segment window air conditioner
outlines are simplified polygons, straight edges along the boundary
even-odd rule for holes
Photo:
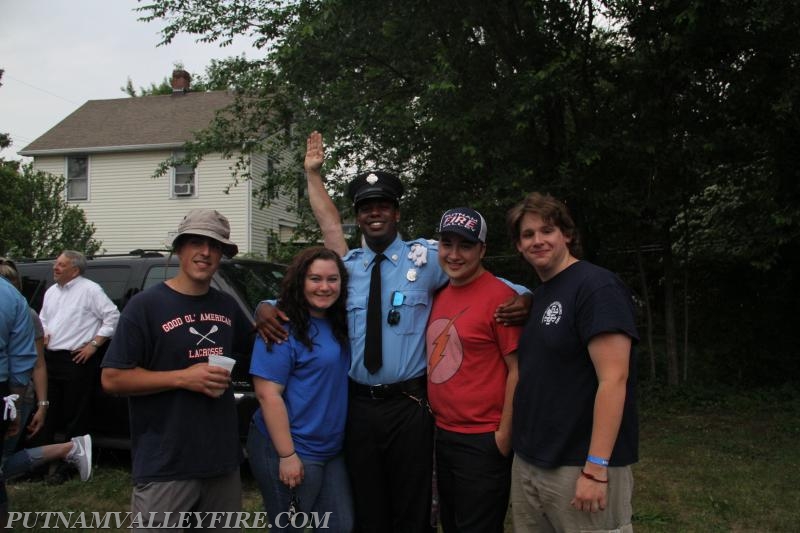
[[[189,196],[193,195],[194,191],[193,184],[187,183],[177,184],[177,183],[173,185],[173,192],[175,196]]]

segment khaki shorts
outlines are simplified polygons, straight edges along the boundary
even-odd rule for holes
[[[141,512],[142,524],[135,524],[131,531],[142,532],[163,532],[166,527],[172,532],[180,532],[197,529],[199,524],[192,524],[186,513],[199,513],[206,521],[199,525],[201,529],[207,527],[211,518],[208,514],[215,512],[241,512],[242,498],[240,474],[238,469],[230,473],[218,477],[197,479],[141,483],[134,486],[131,501],[131,512],[134,517]],[[217,522],[216,527],[222,527]]]
[[[515,455],[512,467],[511,493],[510,498],[514,529],[514,533],[549,532],[609,532],[632,533],[632,512],[631,499],[633,488],[633,478],[630,466],[608,468],[608,503],[605,510],[593,513],[576,510],[569,504],[574,497],[576,481],[580,475],[581,467],[567,466],[551,469],[540,468],[529,463]]]

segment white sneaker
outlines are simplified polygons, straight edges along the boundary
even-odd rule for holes
[[[66,462],[76,466],[79,472],[82,481],[86,481],[91,478],[92,468],[92,440],[90,434],[72,438],[71,440],[73,447],[65,459]]]

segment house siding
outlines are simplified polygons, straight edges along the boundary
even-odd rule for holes
[[[251,193],[248,201],[251,214],[251,242],[253,253],[264,258],[269,258],[269,249],[267,237],[270,226],[270,222],[269,207],[260,208],[255,192],[259,190],[266,182],[264,175],[267,170],[267,156],[263,154],[260,154],[251,156]]]
[[[64,176],[66,169],[66,161],[64,156],[50,156],[48,157],[36,157],[33,164],[34,170],[46,172],[58,176]]]
[[[252,214],[253,240],[253,251],[265,257],[269,257],[270,253],[269,247],[271,242],[277,237],[280,241],[285,242],[291,238],[291,231],[287,231],[287,228],[294,228],[297,224],[296,205],[297,199],[295,194],[282,194],[263,207],[260,207],[260,201],[257,194],[251,194],[250,201]],[[268,161],[268,157],[263,154],[253,155],[251,163],[252,187],[253,193],[266,184],[266,176]]]
[[[107,253],[126,253],[137,248],[162,250],[168,247],[182,217],[192,208],[213,208],[224,214],[231,223],[231,239],[239,245],[240,253],[249,253],[248,228],[250,188],[246,182],[230,188],[226,195],[225,190],[233,181],[230,168],[231,162],[215,154],[208,155],[198,165],[196,172],[196,195],[192,197],[171,197],[171,176],[151,177],[159,164],[171,155],[171,151],[150,152],[90,154],[89,201],[74,202],[83,209],[89,221],[96,226],[95,238],[102,242],[102,249]],[[34,163],[34,168],[58,175],[64,174],[64,157],[36,157]]]
[[[72,202],[86,213],[87,220],[95,225],[94,238],[102,242],[102,251],[109,254],[126,253],[136,249],[164,250],[169,248],[181,219],[192,208],[213,208],[227,217],[231,225],[231,240],[239,245],[239,254],[252,254],[265,258],[269,255],[267,235],[270,230],[278,234],[288,226],[293,227],[296,223],[295,213],[287,213],[285,209],[297,200],[291,195],[283,195],[261,210],[252,192],[265,182],[263,175],[267,167],[267,156],[253,156],[251,163],[253,181],[242,181],[234,185],[231,173],[232,160],[224,159],[218,154],[207,155],[197,166],[195,195],[191,197],[173,197],[171,193],[172,179],[170,173],[157,178],[152,177],[159,164],[171,156],[172,151],[159,151],[89,154],[89,200]],[[61,156],[34,157],[34,169],[64,176],[66,159]]]

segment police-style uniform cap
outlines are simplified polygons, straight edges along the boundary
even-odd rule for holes
[[[192,209],[184,218],[179,225],[177,234],[173,241],[173,249],[178,238],[184,235],[196,235],[208,237],[220,242],[223,246],[223,254],[229,257],[235,256],[238,252],[238,246],[229,240],[230,234],[230,227],[228,219],[223,215],[217,211],[212,209]]]
[[[448,210],[442,215],[438,230],[439,234],[446,233],[454,233],[459,235],[470,242],[478,242],[485,243],[487,232],[487,228],[485,220],[481,214],[475,210],[467,207],[461,207]]]
[[[398,204],[404,190],[402,183],[398,177],[390,173],[382,171],[369,171],[357,175],[348,185],[347,193],[354,205],[358,205],[362,201],[370,199],[386,199]]]

